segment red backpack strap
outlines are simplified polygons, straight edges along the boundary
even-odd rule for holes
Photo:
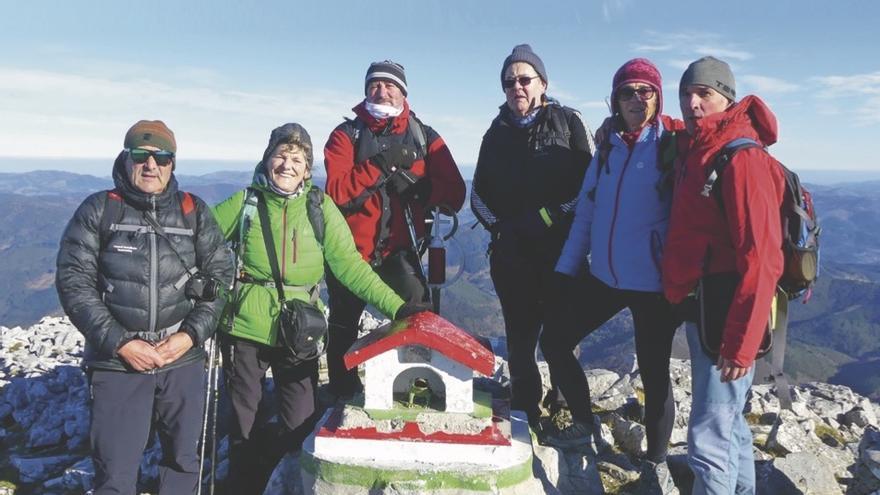
[[[123,199],[120,193],[115,190],[106,190],[105,204],[100,218],[99,229],[100,248],[102,251],[109,237],[112,226],[121,218],[123,207]]]
[[[181,211],[186,225],[189,228],[195,233],[197,224],[195,216],[196,214],[196,204],[193,195],[188,192],[179,191],[178,193],[181,207]]]

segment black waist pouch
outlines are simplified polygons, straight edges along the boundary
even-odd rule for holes
[[[297,299],[285,300],[282,307],[279,324],[279,342],[290,351],[294,358],[299,361],[308,361],[316,359],[322,355],[326,347],[328,332],[328,324],[323,312],[316,306],[308,302]]]
[[[702,278],[698,285],[696,297],[698,312],[697,324],[701,346],[705,354],[713,360],[717,361],[729,310],[737,287],[742,277],[736,272],[728,272],[707,275]],[[769,330],[769,322],[756,358],[761,358],[770,351],[772,344],[772,334]]]

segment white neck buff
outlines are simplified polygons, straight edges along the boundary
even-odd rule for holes
[[[376,104],[366,101],[365,106],[366,110],[376,119],[383,119],[400,116],[404,108],[397,108],[390,105]]]

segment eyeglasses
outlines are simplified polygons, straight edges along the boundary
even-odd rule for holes
[[[527,87],[533,79],[538,79],[538,76],[520,76],[510,79],[505,79],[501,82],[504,89],[509,89],[515,86],[517,82],[523,87]]]
[[[134,164],[142,164],[146,162],[151,155],[158,166],[166,166],[172,163],[175,155],[173,152],[162,150],[155,151],[138,148],[127,150]]]
[[[651,100],[655,93],[655,88],[648,86],[636,88],[628,87],[624,87],[618,90],[617,96],[619,100],[624,101],[631,100],[636,95],[638,95],[639,99],[643,101]]]

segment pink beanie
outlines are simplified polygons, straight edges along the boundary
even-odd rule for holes
[[[635,58],[624,63],[616,72],[613,79],[611,100],[613,112],[618,113],[617,102],[617,92],[620,87],[627,83],[639,82],[647,84],[653,87],[657,94],[658,99],[656,115],[659,116],[662,112],[662,78],[660,73],[656,66],[650,61],[644,58]]]

